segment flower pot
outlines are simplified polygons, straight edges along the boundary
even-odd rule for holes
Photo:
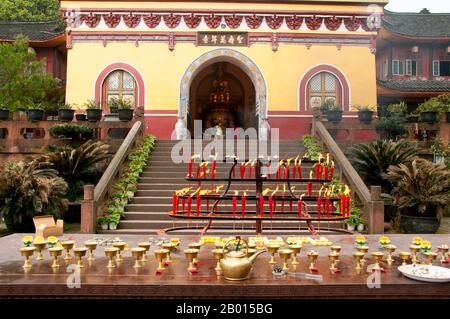
[[[111,107],[110,109],[110,113],[113,114],[117,114],[118,112],[118,108],[116,107]]]
[[[59,120],[58,119],[58,111],[56,110],[45,110],[44,113],[44,120],[49,121]]]
[[[422,112],[420,115],[421,121],[426,123],[430,123],[430,124],[438,122],[437,121],[437,112],[433,111],[431,112]]]
[[[365,110],[363,111],[359,111],[358,113],[358,117],[359,121],[366,124],[370,124],[372,122],[373,118],[373,114],[374,112],[369,110]]]
[[[364,231],[365,225],[363,224],[359,224],[357,227],[357,231],[359,232],[363,232]]]
[[[44,114],[44,110],[38,109],[31,109],[27,111],[28,115],[28,120],[32,122],[35,122],[42,121]]]
[[[86,114],[83,114],[79,113],[81,114],[76,114],[75,116],[77,121],[82,122],[86,121]]]
[[[119,120],[122,121],[131,121],[133,118],[133,114],[134,110],[130,109],[122,109],[118,111]]]
[[[93,122],[97,122],[101,120],[102,114],[102,110],[100,109],[87,109],[86,111],[87,119],[88,121]]]
[[[108,223],[103,223],[105,224],[101,224],[101,229],[104,230],[108,230]]]
[[[1,121],[5,121],[9,119],[9,112],[10,114],[9,110],[5,109],[1,109],[3,110],[0,110],[0,119]]]
[[[69,122],[73,120],[74,114],[75,111],[70,109],[59,109],[58,112],[58,117],[59,121],[65,122]]]
[[[347,223],[347,230],[350,231],[354,231],[355,230],[355,226],[353,225],[348,225]]]
[[[333,123],[337,123],[341,122],[342,118],[343,111],[341,110],[329,110],[331,111],[327,111],[327,117],[328,121]]]
[[[450,112],[446,112],[446,122],[449,123],[450,123]]]
[[[412,115],[407,118],[407,119],[409,123],[418,123],[419,119],[419,116]]]
[[[109,223],[109,229],[112,230],[116,230],[117,228],[117,224],[113,223]]]
[[[405,233],[410,234],[432,234],[436,233],[440,226],[440,220],[436,217],[428,217],[416,216],[400,215],[400,227]]]

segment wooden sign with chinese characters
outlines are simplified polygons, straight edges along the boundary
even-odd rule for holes
[[[199,32],[197,35],[197,45],[202,46],[248,46],[248,32]]]

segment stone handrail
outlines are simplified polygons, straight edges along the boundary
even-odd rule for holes
[[[111,191],[113,184],[121,172],[122,167],[132,149],[134,149],[137,143],[141,141],[143,136],[143,123],[140,121],[136,121],[124,140],[105,171],[96,186],[90,185],[86,185],[84,189],[84,199],[82,204],[81,217],[81,233],[93,233],[96,227],[98,210],[102,208],[101,205],[108,196],[109,191]]]
[[[341,175],[357,195],[364,207],[364,211],[369,223],[369,233],[384,233],[384,204],[381,198],[381,187],[377,186],[372,186],[370,190],[353,167],[336,142],[332,137],[322,122],[318,118],[314,117],[313,120],[312,131],[312,135],[317,138],[322,145],[321,146],[329,152],[333,158],[338,169]]]

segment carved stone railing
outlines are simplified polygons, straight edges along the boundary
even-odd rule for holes
[[[131,151],[135,148],[137,144],[143,140],[144,126],[142,122],[136,121],[119,148],[105,171],[96,186],[90,185],[86,185],[84,188],[84,198],[81,209],[81,225],[80,229],[81,233],[94,233],[96,229],[97,219],[98,213],[103,209],[103,205],[106,199],[108,199],[114,183],[121,173],[123,165]]]
[[[370,191],[336,142],[330,134],[322,121],[318,117],[313,117],[312,134],[326,151],[330,153],[335,162],[338,173],[339,172],[341,180],[345,183],[349,185],[353,193],[357,196],[363,207],[364,214],[368,221],[369,233],[373,234],[384,233],[384,203],[381,199],[381,186],[372,186]]]

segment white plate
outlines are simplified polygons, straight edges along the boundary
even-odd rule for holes
[[[450,269],[443,267],[428,265],[422,265],[416,264],[418,265],[409,264],[411,265],[399,266],[398,269],[403,275],[412,279],[429,282],[450,282]]]

